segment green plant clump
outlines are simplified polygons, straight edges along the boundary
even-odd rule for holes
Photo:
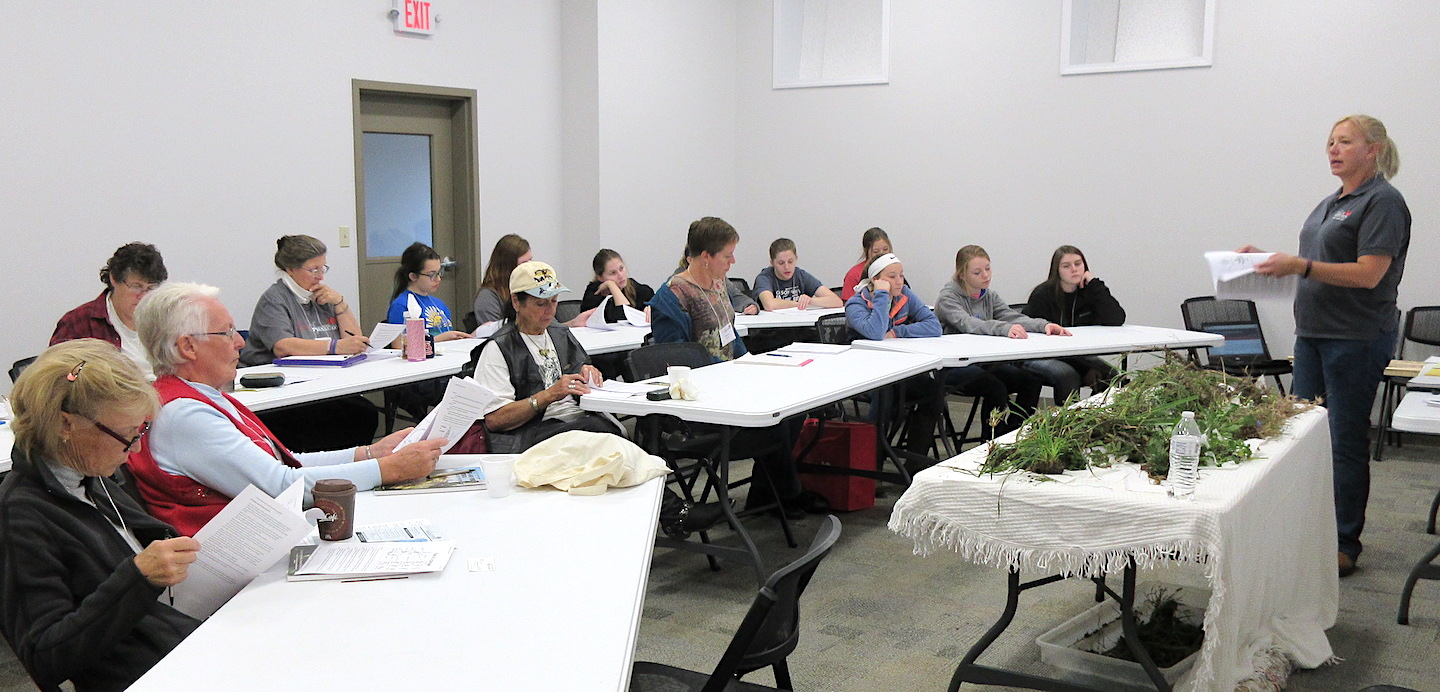
[[[1232,377],[1217,371],[1206,370],[1174,354],[1168,354],[1163,365],[1127,373],[1128,383],[1112,390],[1105,406],[1052,407],[1032,414],[1013,443],[992,443],[981,471],[988,474],[1021,470],[1042,474],[1109,466],[1120,460],[1139,464],[1157,483],[1169,474],[1169,438],[1183,411],[1192,410],[1207,440],[1201,458],[1201,466],[1246,461],[1254,456],[1245,440],[1253,438],[1272,439],[1281,433],[1287,420],[1311,405],[1260,386],[1252,379]]]

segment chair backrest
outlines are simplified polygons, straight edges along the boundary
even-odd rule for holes
[[[739,673],[744,673],[771,665],[786,658],[799,644],[799,617],[798,602],[819,564],[836,544],[841,533],[841,522],[832,514],[825,520],[805,555],[773,573],[761,588],[727,649],[703,688],[704,692],[720,692]]]
[[[1403,337],[1400,353],[1403,357],[1404,340],[1434,346],[1440,346],[1440,306],[1417,306],[1409,310],[1406,314]]]
[[[825,344],[850,344],[853,338],[849,328],[848,319],[844,313],[820,316],[816,321],[815,326],[817,342]]]
[[[467,312],[462,318],[462,328],[467,333],[472,333],[479,327],[478,318],[473,310]]]
[[[563,300],[558,303],[554,320],[558,323],[565,323],[577,317],[581,311],[580,306],[582,301],[578,300]]]
[[[1010,303],[1009,307],[1017,312],[1024,314],[1025,309],[1028,305],[1028,303]]]
[[[32,357],[23,358],[15,362],[9,370],[9,376],[13,384],[25,369],[36,360],[39,356],[30,356]]]
[[[713,360],[708,350],[703,346],[694,342],[670,342],[647,345],[629,352],[626,358],[626,373],[628,381],[635,382],[667,374],[667,367],[673,365],[697,368],[712,364]]]
[[[751,293],[751,287],[746,279],[738,277],[729,277],[728,279],[729,283],[748,296],[754,297]]]
[[[1226,346],[1211,350],[1207,357],[1213,362],[1219,362],[1232,366],[1241,367],[1271,361],[1270,356],[1260,323],[1255,303],[1249,300],[1217,299],[1212,296],[1200,296],[1186,299],[1181,306],[1184,323],[1187,330],[1208,332],[1225,336],[1227,340]]]
[[[462,378],[472,377],[475,373],[478,367],[478,362],[484,348],[488,343],[490,339],[487,338],[480,341],[476,346],[472,348],[469,361],[462,367],[456,377]]]

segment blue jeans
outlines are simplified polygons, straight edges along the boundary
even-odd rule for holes
[[[1043,383],[1052,387],[1053,393],[1053,400],[1056,405],[1065,405],[1081,386],[1081,374],[1076,368],[1061,360],[1055,359],[1021,361],[1019,367],[1037,376]]]
[[[1329,415],[1339,552],[1357,558],[1362,549],[1359,536],[1363,530],[1370,483],[1369,462],[1369,442],[1370,416],[1379,382],[1394,350],[1396,333],[1388,332],[1372,340],[1329,339],[1296,337],[1292,393],[1300,399],[1322,398]]]

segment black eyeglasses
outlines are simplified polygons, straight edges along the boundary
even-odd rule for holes
[[[439,280],[443,277],[444,273],[443,269],[432,272],[428,272],[420,273],[417,275],[427,277],[433,280]]]
[[[127,438],[111,429],[107,426],[92,418],[80,414],[76,414],[94,424],[98,429],[124,445],[124,451],[128,453],[145,437],[150,428],[150,422],[146,421],[142,424],[137,434],[131,438]]]

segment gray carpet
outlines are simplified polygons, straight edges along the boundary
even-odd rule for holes
[[[971,564],[948,552],[915,557],[910,543],[885,527],[898,492],[893,490],[872,509],[839,515],[845,528],[839,544],[816,574],[802,602],[802,639],[789,664],[796,689],[836,691],[945,690],[956,663],[998,616],[1003,607],[1005,574]],[[1440,448],[1408,439],[1404,448],[1387,450],[1385,462],[1372,464],[1374,478],[1360,571],[1341,582],[1339,619],[1328,636],[1341,663],[1292,674],[1287,689],[1303,691],[1357,690],[1379,682],[1425,690],[1440,689],[1440,582],[1420,582],[1412,602],[1410,626],[1395,624],[1400,589],[1412,565],[1440,540],[1424,532],[1424,515],[1440,481]],[[655,553],[636,658],[700,670],[712,669],[755,594],[754,575],[747,566],[723,565],[721,572],[710,571],[701,555],[661,549]],[[1018,618],[979,662],[1051,676],[1058,671],[1041,663],[1035,637],[1094,604],[1090,582],[1071,580],[1024,593]],[[799,555],[819,525],[815,518],[798,522],[800,549],[785,548],[776,521],[756,518],[749,521],[772,568]],[[746,680],[774,684],[767,669],[747,676]]]
[[[891,533],[885,526],[898,493],[894,487],[873,509],[840,515],[845,529],[838,545],[817,573],[802,603],[803,639],[789,662],[796,689],[821,691],[944,690],[957,661],[998,615],[1004,602],[1004,574],[942,553],[923,558],[913,555],[910,542]],[[1360,571],[1341,582],[1341,616],[1329,635],[1340,663],[1293,674],[1287,689],[1308,692],[1356,690],[1375,683],[1399,684],[1421,690],[1440,690],[1440,582],[1420,582],[1412,606],[1410,627],[1394,623],[1399,591],[1413,563],[1440,540],[1424,533],[1423,517],[1440,481],[1440,447],[1408,438],[1404,448],[1387,450],[1386,461],[1372,465],[1374,478]],[[755,594],[754,574],[747,566],[727,565],[712,573],[698,554],[661,549],[654,555],[636,658],[708,671],[718,659]],[[1067,581],[1026,593],[1017,620],[980,662],[1044,674],[1055,672],[1041,663],[1034,637],[1092,605],[1089,582]],[[753,518],[749,523],[767,558],[776,565],[798,556],[819,525],[815,518],[796,523],[800,549],[785,548],[776,520]],[[0,647],[0,691],[35,689],[7,647]],[[757,671],[746,679],[773,684],[770,671]],[[720,529],[713,535],[725,542],[728,532]]]

